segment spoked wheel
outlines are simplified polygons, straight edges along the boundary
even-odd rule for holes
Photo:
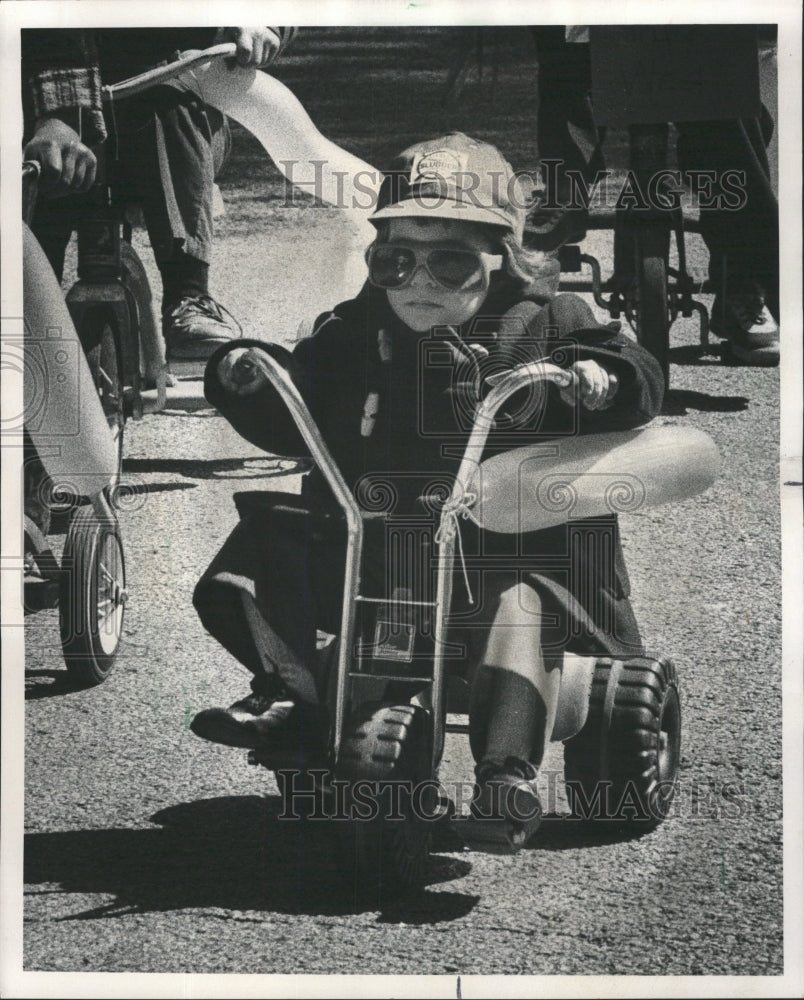
[[[658,231],[640,227],[644,231],[638,232],[635,243],[636,255],[635,267],[636,283],[636,328],[638,340],[659,362],[666,382],[669,370],[669,340],[670,320],[668,298],[667,258],[669,241],[668,235],[663,229]]]
[[[670,325],[667,276],[670,235],[670,216],[667,210],[634,206],[628,226],[633,242],[634,258],[634,300],[633,304],[634,324],[638,340],[659,362],[666,383],[668,374],[669,333]],[[668,127],[666,123],[650,124],[634,124],[629,126],[630,166],[642,191],[650,191],[653,178],[668,166]],[[669,195],[669,181],[658,186],[656,194],[660,204],[664,204],[664,195]]]
[[[121,348],[114,327],[103,314],[90,312],[85,319],[86,326],[81,332],[82,343],[86,344],[86,356],[116,448],[117,462],[115,475],[112,482],[113,489],[118,485],[122,473],[123,441],[125,419],[123,365]]]
[[[649,220],[631,220],[623,213],[619,213],[615,226],[615,275],[620,297],[628,322],[636,334],[638,342],[657,359],[667,382],[669,364],[670,310],[668,296],[668,269],[669,233],[663,224]]]
[[[564,754],[567,791],[574,816],[590,820],[606,819],[644,829],[656,826],[668,815],[674,795],[680,761],[681,715],[675,667],[669,660],[637,657],[626,661],[601,657],[596,666],[587,721],[578,735],[565,742]]]
[[[359,708],[350,721],[336,766],[336,778],[347,782],[345,802],[347,820],[339,823],[338,842],[344,856],[341,861],[351,875],[360,894],[371,893],[381,897],[385,893],[413,892],[423,885],[430,848],[430,828],[437,796],[426,780],[431,777],[427,713],[417,706],[368,703]]]
[[[126,597],[124,553],[118,523],[113,517],[100,518],[91,505],[78,508],[71,522],[64,549],[60,598],[60,627],[62,647],[68,672],[75,682],[83,686],[95,685],[104,681],[111,671],[122,633]]]

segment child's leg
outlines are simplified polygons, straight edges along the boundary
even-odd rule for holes
[[[511,756],[538,766],[541,762],[554,724],[560,681],[559,660],[544,657],[541,647],[541,602],[537,592],[526,584],[517,583],[503,591],[500,595],[473,682],[470,706],[471,746],[479,766],[490,765],[501,766]]]
[[[265,676],[279,677],[285,686],[302,700],[311,704],[318,704],[318,695],[313,674],[309,666],[281,637],[271,626],[250,593],[241,589],[240,595],[250,637],[257,651]]]
[[[315,679],[317,626],[331,627],[338,592],[335,577],[340,565],[337,552],[316,543],[308,533],[289,531],[286,524],[267,531],[262,519],[250,517],[240,522],[195,588],[194,603],[204,626],[221,644],[253,673],[252,694],[225,708],[211,708],[196,715],[191,728],[199,736],[228,745],[254,747],[286,723],[295,731],[300,725],[312,731],[325,731]]]

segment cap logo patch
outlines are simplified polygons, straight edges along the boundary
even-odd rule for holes
[[[466,156],[449,149],[437,149],[415,155],[411,169],[410,183],[413,184],[420,180],[428,179],[434,176],[447,177],[455,173],[466,173],[467,161]]]

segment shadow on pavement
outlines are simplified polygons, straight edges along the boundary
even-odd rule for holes
[[[57,883],[63,893],[115,895],[114,901],[61,919],[101,919],[129,914],[205,908],[290,914],[341,915],[378,910],[380,920],[433,924],[460,918],[472,910],[480,897],[461,893],[424,891],[407,901],[394,894],[368,901],[357,898],[360,885],[350,884],[338,868],[332,849],[332,822],[278,820],[282,804],[278,796],[213,798],[162,809],[151,818],[161,829],[112,829],[64,831],[26,834],[24,853],[24,881],[29,887],[43,883]],[[427,881],[430,885],[460,879],[471,867],[463,860],[433,856]]]
[[[629,827],[620,823],[603,821],[585,822],[567,815],[549,814],[543,819],[537,835],[525,846],[529,850],[563,851],[617,844],[636,840],[647,834],[649,830]]]
[[[118,505],[123,505],[126,499],[132,496],[165,492],[183,491],[198,488],[194,483],[177,483],[173,482],[157,483],[134,483],[123,478],[117,487],[118,499]]]
[[[664,415],[685,415],[691,410],[706,412],[741,412],[747,409],[750,400],[743,396],[716,396],[691,390],[671,389],[666,392],[661,412]]]
[[[24,694],[25,700],[36,700],[70,693],[80,689],[75,683],[65,667],[57,669],[25,670],[25,690]],[[37,678],[51,678],[50,683],[45,683]]]
[[[195,484],[170,482],[158,483],[136,483],[124,478],[119,483],[118,506],[124,506],[127,500],[134,496],[156,493],[188,490],[197,488]],[[71,517],[76,506],[65,506],[51,508],[51,519],[47,534],[49,536],[59,536],[66,535],[69,529]],[[128,468],[129,463],[125,460],[124,469]]]
[[[306,471],[309,467],[309,463],[300,462],[295,459],[281,458],[251,458],[202,460],[186,459],[125,459],[124,464],[124,473],[150,473],[165,472],[177,474],[194,479],[209,479],[226,478],[225,473],[232,473],[238,478],[269,478],[287,476]]]
[[[721,367],[723,363],[720,347],[715,346],[705,347],[701,345],[685,345],[671,348],[668,353],[668,359],[671,364],[687,367]]]

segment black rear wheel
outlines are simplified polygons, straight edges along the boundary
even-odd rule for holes
[[[587,721],[580,733],[564,743],[565,776],[570,803],[574,816],[592,820],[605,819],[646,829],[656,825],[667,816],[673,799],[680,761],[681,715],[675,667],[670,661],[645,656],[624,660],[601,658],[596,665]]]

